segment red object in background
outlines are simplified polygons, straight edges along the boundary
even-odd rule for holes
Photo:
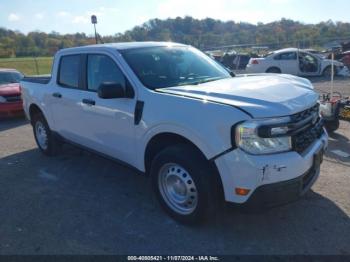
[[[24,114],[23,109],[23,103],[21,97],[21,91],[19,83],[12,83],[10,84],[6,84],[0,85],[0,117],[20,116]]]
[[[16,116],[20,116],[24,114],[23,107],[23,103],[21,97],[21,90],[19,82],[25,76],[18,71],[14,69],[10,69],[0,68],[0,118],[7,117]]]
[[[350,52],[346,52],[347,54],[346,53],[340,61],[345,65],[349,67],[349,71],[350,69]]]

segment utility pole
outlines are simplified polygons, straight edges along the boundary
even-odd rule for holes
[[[96,44],[98,44],[98,39],[96,30],[97,18],[95,15],[92,15],[91,18],[91,23],[94,25],[95,39]]]

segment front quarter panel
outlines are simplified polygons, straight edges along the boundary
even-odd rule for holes
[[[172,133],[180,135],[191,141],[200,149],[207,159],[210,159],[232,147],[231,138],[231,127],[238,122],[246,120],[251,118],[247,114],[231,106],[210,102],[208,101],[161,93],[152,91],[145,91],[141,100],[145,101],[142,119],[136,130],[137,148],[136,152],[139,152],[138,157],[138,169],[145,171],[144,155],[148,143],[155,135],[163,133]]]

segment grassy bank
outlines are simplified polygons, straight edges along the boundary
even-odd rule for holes
[[[22,57],[20,58],[1,58],[0,61],[0,68],[12,68],[16,69],[27,75],[51,74],[51,67],[53,58],[51,57],[39,57],[35,58],[31,57]]]

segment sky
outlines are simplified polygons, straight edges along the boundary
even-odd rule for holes
[[[315,23],[328,20],[350,22],[349,10],[350,0],[230,0],[104,0],[0,0],[0,27],[19,31],[26,33],[33,31],[68,33],[84,32],[89,35],[93,35],[93,28],[90,22],[90,15],[95,14],[98,19],[97,30],[102,35],[113,35],[117,33],[122,33],[153,18],[161,19],[189,16],[200,19],[209,17],[225,21],[232,20],[238,22],[247,22],[255,24],[259,22],[265,23],[278,20],[283,17],[307,23]]]

